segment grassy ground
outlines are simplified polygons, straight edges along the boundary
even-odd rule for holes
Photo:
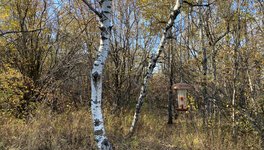
[[[253,133],[243,133],[243,135],[237,137],[237,143],[233,142],[229,125],[222,123],[220,127],[219,124],[212,125],[210,129],[204,129],[202,126],[202,120],[197,117],[190,118],[190,114],[180,114],[179,118],[171,126],[166,123],[167,118],[166,111],[146,109],[142,111],[142,116],[134,137],[128,139],[124,138],[127,133],[133,117],[133,111],[122,111],[122,113],[115,114],[105,111],[106,115],[105,125],[106,124],[108,136],[113,144],[115,149],[126,150],[139,150],[143,149],[158,150],[187,150],[191,149],[198,150],[224,150],[243,149],[247,150],[252,149],[260,149],[259,144],[259,138]],[[93,140],[92,127],[90,112],[86,109],[73,110],[59,114],[53,113],[47,108],[40,107],[37,111],[34,117],[32,117],[27,121],[25,121],[3,115],[0,116],[0,149],[7,150],[89,150],[96,149],[95,144]]]

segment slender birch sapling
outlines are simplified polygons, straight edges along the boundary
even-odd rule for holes
[[[135,130],[137,123],[139,119],[141,108],[143,104],[145,96],[146,96],[148,82],[151,77],[153,73],[153,71],[156,66],[157,61],[161,54],[164,48],[168,34],[174,23],[174,21],[176,18],[180,13],[181,4],[180,0],[176,0],[176,3],[170,15],[169,20],[166,25],[166,27],[163,33],[157,50],[155,54],[154,52],[151,57],[151,62],[149,63],[148,70],[144,78],[143,84],[141,88],[140,94],[136,105],[136,108],[134,116],[130,130],[128,136],[132,136]]]

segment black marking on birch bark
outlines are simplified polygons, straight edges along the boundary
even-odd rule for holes
[[[107,40],[109,38],[104,37],[106,36],[101,35],[102,37],[101,36],[102,40]]]
[[[111,146],[110,145],[110,144],[107,139],[104,139],[102,143],[102,145],[106,146],[107,147]]]
[[[154,63],[152,63],[149,67],[149,69],[155,68],[156,64]]]
[[[95,119],[94,124],[95,126],[99,126],[100,124],[100,120],[99,119]]]
[[[98,104],[98,101],[96,100],[91,102],[95,103],[93,104]]]
[[[102,17],[100,19],[101,24],[102,23],[107,20],[109,19],[102,13]]]
[[[93,80],[97,81],[100,77],[99,73],[96,71],[93,73],[92,74]]]
[[[94,131],[94,134],[97,135],[102,135],[103,134],[103,130],[101,129],[99,130]]]
[[[172,24],[169,24],[167,25],[165,31],[166,29],[166,34],[169,29],[171,29],[172,25]]]
[[[168,31],[173,25],[173,23],[176,18],[180,12],[180,10],[178,10],[174,13],[173,11],[171,14],[171,18],[170,16],[171,22],[171,23],[166,25],[166,27],[165,31]],[[180,8],[179,7],[179,9],[180,9]]]
[[[109,11],[103,11],[103,13],[107,13],[107,14],[111,12]]]
[[[104,0],[103,0],[99,1],[100,8],[101,6],[102,8],[102,4]]]
[[[99,29],[103,32],[107,31],[106,30],[106,28],[104,26],[100,26]]]
[[[111,9],[111,6],[107,6],[107,8]]]
[[[112,25],[108,27],[108,30],[111,31],[113,27],[113,25]]]

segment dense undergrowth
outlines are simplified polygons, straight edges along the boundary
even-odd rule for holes
[[[114,148],[119,150],[139,150],[143,149],[164,150],[187,150],[192,149],[199,150],[210,149],[221,150],[236,149],[238,150],[243,149],[247,150],[252,149],[261,149],[259,143],[259,138],[256,133],[252,131],[246,132],[238,132],[235,143],[231,135],[232,135],[231,125],[228,121],[224,122],[220,122],[214,121],[209,127],[205,128],[198,114],[192,113],[181,113],[172,125],[168,125],[167,122],[166,110],[159,110],[144,108],[140,122],[136,132],[134,136],[130,138],[125,138],[132,120],[133,111],[121,111],[115,114],[105,109],[106,118],[105,122],[107,129],[108,136],[113,144]],[[93,139],[91,118],[89,108],[71,109],[59,114],[51,111],[48,107],[41,105],[29,119],[25,120],[16,118],[3,114],[0,115],[0,149],[3,150],[78,150],[96,149]]]

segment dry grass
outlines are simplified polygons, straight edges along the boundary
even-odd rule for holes
[[[92,131],[90,125],[91,127],[91,121],[89,112],[84,110],[66,112],[62,114],[55,114],[48,110],[39,109],[34,117],[27,122],[10,117],[6,118],[2,117],[0,123],[1,121],[0,142],[1,147],[0,149],[25,150],[76,150],[93,149],[93,141],[91,136]]]
[[[224,125],[220,127],[215,126],[205,131],[202,127],[202,120],[194,117],[192,121],[189,118],[188,114],[181,114],[175,123],[171,125],[167,125],[165,112],[145,110],[143,110],[141,119],[137,130],[134,137],[127,139],[124,138],[128,131],[132,119],[133,111],[116,114],[112,114],[106,111],[107,116],[105,121],[107,129],[108,136],[114,144],[115,149],[126,150],[139,150],[143,149],[160,150],[187,150],[191,149],[198,150],[213,150],[254,149],[260,149],[258,142],[258,138],[252,133],[247,133],[243,136],[238,136],[238,141],[235,145],[230,134],[230,128]],[[35,116],[26,122],[21,120],[2,115],[0,118],[0,149],[13,150],[74,150],[95,149],[95,144],[92,135],[91,118],[90,113],[87,109],[83,109],[65,112],[61,114],[52,113],[48,108],[40,107],[37,111]]]

